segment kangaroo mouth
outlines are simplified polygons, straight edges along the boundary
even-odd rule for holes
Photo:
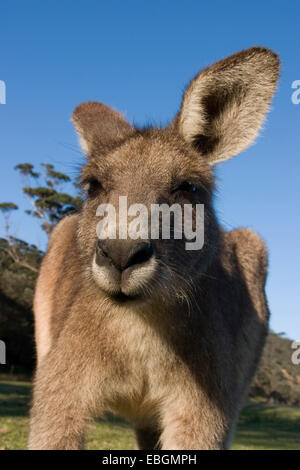
[[[141,299],[147,297],[150,293],[149,286],[156,273],[156,261],[153,257],[149,262],[139,264],[134,267],[130,267],[121,272],[115,267],[104,263],[101,265],[94,259],[92,266],[92,274],[94,279],[98,286],[113,298],[120,302],[124,302],[132,300]]]
[[[113,296],[111,297],[119,303],[125,303],[133,300],[137,300],[141,298],[143,296],[139,295],[128,295],[120,291],[119,293],[111,295]]]

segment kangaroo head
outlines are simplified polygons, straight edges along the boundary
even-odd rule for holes
[[[276,87],[279,71],[279,60],[273,52],[264,48],[256,47],[238,53],[209,67],[201,72],[191,81],[184,94],[180,110],[171,124],[165,128],[136,129],[119,113],[100,103],[90,102],[79,105],[73,113],[73,121],[88,159],[81,173],[82,184],[86,190],[87,196],[80,219],[78,238],[81,254],[88,272],[99,287],[112,296],[138,297],[145,299],[155,295],[174,299],[186,292],[197,273],[205,273],[216,252],[218,244],[218,225],[212,205],[212,196],[214,185],[213,167],[215,163],[231,158],[248,147],[258,134]],[[175,228],[173,211],[170,218],[170,237],[163,238],[160,218],[158,238],[151,236],[151,231],[143,230],[139,237],[120,234],[128,220],[136,223],[129,209],[126,221],[120,211],[120,196],[125,197],[127,209],[134,204],[140,215],[144,208],[148,212],[147,224],[154,205],[178,206],[184,210],[186,204],[192,207],[190,214],[194,229],[197,222],[197,204],[204,204],[204,242],[199,250],[187,249],[186,236],[178,237],[178,232],[184,232],[184,216]],[[99,223],[99,207],[105,204],[115,208],[116,220],[121,222],[110,237],[97,237],[97,227]]]

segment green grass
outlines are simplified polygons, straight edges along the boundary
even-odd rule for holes
[[[273,406],[260,403],[248,405],[242,413],[232,449],[300,449],[300,408],[284,406]],[[0,381],[0,449],[26,449],[28,429],[28,413],[30,398],[30,382]],[[87,444],[87,449],[118,449],[122,450],[134,448],[134,434],[130,426],[118,418],[109,417],[106,421],[98,420],[89,426]]]
[[[240,418],[235,440],[232,447],[234,449],[261,450],[265,449],[274,450],[278,449],[285,450],[300,450],[300,408],[288,406],[279,405],[249,404],[243,411]]]

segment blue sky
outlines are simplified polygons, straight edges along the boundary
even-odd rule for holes
[[[256,145],[232,160],[221,164],[217,168],[218,187],[216,206],[220,219],[226,227],[251,226],[265,239],[270,253],[270,272],[267,285],[267,291],[272,314],[271,327],[278,332],[286,332],[290,338],[300,339],[300,259],[298,246],[300,231],[299,212],[300,128],[300,105],[291,104],[292,82],[300,79],[299,47],[300,41],[300,5],[298,1],[209,1],[118,1],[66,0],[51,2],[11,0],[1,4],[0,42],[1,46],[0,79],[5,81],[7,89],[7,103],[0,106],[0,201],[14,201],[23,210],[27,208],[20,189],[20,181],[13,168],[16,163],[29,161],[37,165],[43,162],[53,163],[62,171],[74,176],[81,157],[70,119],[71,112],[78,103],[89,100],[101,101],[125,113],[128,119],[140,124],[149,122],[166,123],[177,111],[185,84],[203,67],[238,50],[255,45],[264,45],[279,52],[282,62],[282,72],[279,89],[264,129]],[[37,224],[21,211],[13,218],[16,235],[41,246],[46,242]],[[0,234],[4,234],[1,220]]]

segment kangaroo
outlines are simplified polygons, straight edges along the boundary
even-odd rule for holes
[[[135,128],[121,114],[101,103],[91,102],[78,105],[72,118],[87,159],[80,176],[87,197],[81,212],[64,218],[54,229],[38,278],[34,302],[37,360],[30,425],[29,449],[83,449],[86,426],[90,420],[107,412],[116,413],[134,425],[138,449],[225,449],[229,447],[240,410],[259,361],[267,332],[269,313],[264,289],[267,272],[267,254],[264,242],[250,228],[225,231],[219,224],[213,208],[214,165],[241,152],[253,142],[263,122],[276,87],[279,73],[279,59],[275,53],[263,47],[255,47],[237,53],[201,71],[186,88],[178,115],[164,128]],[[204,244],[200,250],[186,250],[184,238],[157,239],[99,238],[95,232],[100,219],[96,214],[99,204],[111,204],[117,208],[119,196],[126,196],[129,204],[138,203],[150,208],[151,204],[204,204]]]

